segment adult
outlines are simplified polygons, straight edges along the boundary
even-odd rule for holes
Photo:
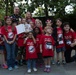
[[[20,11],[19,7],[15,6],[17,7],[14,7],[14,14],[11,15],[11,17],[13,21],[14,22],[18,23],[19,21],[20,19],[21,21]]]
[[[28,24],[32,21],[34,23],[35,23],[35,19],[33,18],[31,13],[30,12],[26,12],[26,20]]]

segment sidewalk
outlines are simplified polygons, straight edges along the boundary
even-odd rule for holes
[[[57,66],[58,65],[52,65],[52,69],[50,73],[47,73],[43,72],[43,68],[38,68],[38,72],[33,72],[30,74],[27,73],[27,71],[26,66],[20,66],[19,69],[13,70],[14,71],[9,71],[6,69],[2,69],[0,66],[0,75],[76,75],[76,62],[74,62],[69,64]]]

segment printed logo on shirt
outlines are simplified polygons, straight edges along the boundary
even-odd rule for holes
[[[8,38],[12,39],[14,35],[13,32],[9,32],[8,34]]]
[[[71,40],[67,39],[69,40],[66,40],[66,44],[69,45],[71,45]]]
[[[29,51],[30,53],[34,53],[35,49],[34,46],[29,46]]]
[[[63,40],[63,35],[62,34],[58,34],[58,38],[59,44],[63,44],[64,43]]]
[[[50,42],[46,42],[45,46],[47,50],[48,49],[52,49],[52,43]]]

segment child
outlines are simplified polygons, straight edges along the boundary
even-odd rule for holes
[[[41,35],[42,37],[41,31],[39,27],[35,27],[33,31],[34,36],[36,39],[36,48],[38,57],[37,61],[37,65],[41,67],[42,67],[43,59],[42,58],[42,54],[40,52],[40,43]]]
[[[28,68],[27,72],[30,73],[31,73],[31,66],[32,66],[34,71],[37,71],[36,66],[36,61],[37,55],[35,46],[36,42],[35,38],[33,36],[32,32],[30,32],[29,31],[28,36],[25,40],[24,42],[25,44],[26,50],[26,54],[27,66],[27,70]]]
[[[1,64],[2,68],[3,68],[7,69],[8,67],[6,64],[5,58],[4,55],[4,42],[2,33],[1,28],[2,30],[2,23],[0,19],[0,53],[2,56],[2,63]]]
[[[52,27],[54,29],[53,21],[48,19],[46,22],[46,27]],[[55,64],[54,57],[52,57],[52,59],[51,64],[54,65]],[[54,45],[53,49],[54,47],[53,51],[54,49],[54,55],[55,53],[55,49],[56,47]],[[52,34],[52,35],[54,39],[53,31]]]
[[[53,50],[54,40],[52,36],[51,37],[52,32],[52,28],[51,27],[47,27],[46,30],[46,31],[45,35],[42,35],[40,42],[40,50],[44,59],[44,66],[45,64],[44,72],[50,72],[51,66],[50,65],[51,61],[50,60],[52,59],[50,58],[54,56]]]
[[[5,41],[4,42],[7,54],[7,60],[8,70],[11,70],[9,71],[13,70],[13,66],[16,70],[18,67],[19,66],[15,65],[15,49],[16,43],[15,42],[17,31],[16,33],[16,29],[13,25],[12,27],[12,21],[10,17],[7,17],[5,20],[6,24],[5,25],[2,29],[2,33]]]
[[[53,25],[52,20],[49,20],[49,19],[45,22],[46,24],[46,25],[44,29],[44,33],[46,33],[47,26],[48,27],[52,27],[52,23]]]
[[[36,24],[36,27],[39,27],[42,33],[43,29],[42,26],[42,22],[39,20],[37,20],[35,24]]]
[[[17,35],[17,42],[18,48],[18,52],[17,56],[19,65],[21,65],[22,67],[23,63],[25,53],[24,55],[25,51],[24,46],[24,43],[25,33],[21,33]],[[22,18],[21,20],[21,24],[25,24],[26,22],[25,18]]]
[[[29,24],[31,25],[32,30],[36,27],[34,23],[33,23],[31,20]]]
[[[56,38],[54,38],[56,43],[56,47],[57,57],[57,65],[60,65],[60,60],[59,62],[60,58],[59,60],[60,56],[60,52],[62,56],[62,63],[65,64],[64,54],[65,50],[65,47],[63,35],[63,31],[61,27],[62,23],[61,19],[59,17],[56,21],[56,24],[57,26],[54,30],[55,35],[54,33],[55,37]]]
[[[73,33],[70,29],[70,26],[68,22],[66,22],[62,25],[64,25],[64,37],[66,49],[65,53],[65,57],[66,63],[69,63],[74,61],[75,60],[75,56],[71,57],[71,54],[72,50],[76,45],[76,36],[74,31]]]

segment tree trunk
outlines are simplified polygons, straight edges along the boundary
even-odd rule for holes
[[[48,10],[46,2],[45,4],[45,14],[47,18],[48,16]]]
[[[13,14],[13,8],[14,2],[12,1],[10,2],[11,10],[11,14]]]
[[[6,17],[8,14],[8,0],[6,0],[5,4],[6,2]]]

